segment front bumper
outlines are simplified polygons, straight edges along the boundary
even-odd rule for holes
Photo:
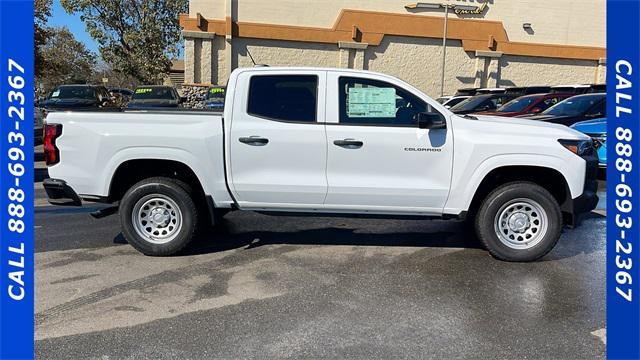
[[[49,199],[49,203],[53,205],[66,206],[82,206],[82,201],[78,195],[65,181],[57,179],[45,179],[43,182],[43,186],[46,192]]]
[[[598,189],[598,169],[599,163],[597,154],[593,153],[582,157],[586,162],[586,168],[584,189],[581,195],[574,199],[567,199],[563,205],[562,210],[565,216],[565,222],[571,226],[577,226],[579,215],[594,210],[597,206],[599,199],[597,195]]]

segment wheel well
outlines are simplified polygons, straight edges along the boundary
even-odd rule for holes
[[[114,202],[121,200],[126,191],[138,182],[147,178],[156,177],[161,176],[179,180],[187,184],[191,189],[193,195],[197,200],[204,199],[204,190],[199,180],[190,167],[180,162],[170,160],[148,159],[127,160],[118,167],[113,176],[110,185],[108,200]]]
[[[497,187],[509,182],[518,181],[529,181],[537,184],[548,190],[562,207],[569,196],[570,199],[568,186],[564,177],[561,173],[556,170],[544,167],[528,166],[507,166],[495,169],[485,176],[475,193],[468,212],[470,214],[474,214],[487,195]]]

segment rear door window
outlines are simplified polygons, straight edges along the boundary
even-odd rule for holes
[[[256,75],[251,78],[249,91],[247,113],[251,115],[272,120],[280,121],[316,123],[317,113],[317,107],[318,77],[314,75]]]

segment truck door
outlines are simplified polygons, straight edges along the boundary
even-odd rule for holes
[[[441,214],[449,192],[453,157],[453,141],[451,128],[426,130],[418,128],[417,114],[424,112],[438,112],[428,98],[400,81],[374,74],[346,76],[337,72],[329,72],[327,79],[328,86],[327,123],[328,154],[327,167],[328,193],[324,204],[329,208],[347,209],[386,213],[410,213]]]
[[[327,192],[326,167],[327,156],[325,123],[325,97],[326,71],[289,71],[285,73],[275,69],[247,72],[239,75],[235,92],[232,119],[229,139],[231,188],[240,206],[246,208],[270,207],[293,208],[308,205],[318,205],[323,203]]]

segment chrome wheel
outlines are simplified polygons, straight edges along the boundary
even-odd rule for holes
[[[544,237],[547,231],[548,225],[548,219],[547,214],[540,204],[533,200],[525,198],[519,198],[510,201],[503,205],[497,213],[494,223],[495,232],[501,242],[505,245],[513,249],[521,250],[531,248],[538,244]]]
[[[160,194],[150,194],[137,201],[133,208],[132,215],[132,223],[137,234],[147,241],[154,244],[164,244],[173,240],[178,234],[182,225],[182,214],[176,202],[167,196]]]

